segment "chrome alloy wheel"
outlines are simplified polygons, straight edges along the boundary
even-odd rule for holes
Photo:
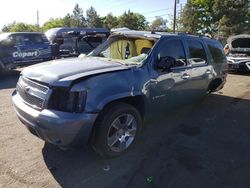
[[[137,130],[137,123],[136,118],[131,114],[127,114],[127,113],[119,116],[112,122],[108,132],[107,138],[107,142],[110,149],[115,152],[121,152],[128,148],[131,145],[135,138]]]

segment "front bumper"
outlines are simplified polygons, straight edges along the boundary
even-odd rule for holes
[[[235,72],[233,71],[246,72],[250,72],[250,61],[246,61],[248,62],[233,63],[228,63],[228,65],[229,71]]]
[[[30,132],[45,141],[56,145],[62,147],[69,147],[77,145],[87,144],[89,140],[90,136],[97,114],[77,113],[70,113],[52,110],[45,109],[41,111],[37,111],[24,103],[18,93],[14,92],[12,95],[12,99],[17,116]]]

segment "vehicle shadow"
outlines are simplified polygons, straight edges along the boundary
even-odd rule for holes
[[[148,122],[136,145],[127,153],[120,157],[112,159],[103,159],[96,154],[91,149],[81,150],[75,150],[63,151],[49,144],[45,144],[42,152],[45,163],[53,176],[60,186],[65,187],[163,187],[218,187],[218,188],[231,186],[236,187],[249,187],[250,155],[250,130],[248,122],[250,122],[249,112],[250,100],[243,99],[224,96],[217,94],[211,94],[203,100],[171,112]]]
[[[0,71],[0,89],[8,89],[15,88],[20,75],[20,71],[18,70],[11,70],[7,71]]]

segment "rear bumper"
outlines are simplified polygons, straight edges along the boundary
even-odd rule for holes
[[[87,144],[89,140],[90,136],[97,114],[77,113],[69,113],[52,110],[45,109],[41,111],[38,111],[30,107],[24,103],[19,95],[15,91],[12,95],[12,99],[17,116],[30,132],[45,141],[62,147],[69,147],[77,145]]]

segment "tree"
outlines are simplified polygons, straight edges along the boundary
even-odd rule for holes
[[[146,26],[146,20],[144,16],[138,13],[134,13],[129,10],[128,12],[125,11],[123,15],[119,17],[118,21],[119,23],[118,27],[126,27],[130,29],[141,30],[145,30]]]
[[[249,0],[188,0],[184,8],[180,21],[185,31],[193,33],[203,33],[203,34],[207,33],[213,36],[216,36],[218,32],[226,38],[230,35],[238,34],[250,31],[249,17]]]
[[[52,28],[60,27],[64,27],[65,25],[64,19],[62,18],[51,18],[51,19],[43,24],[42,29],[44,31],[46,31]]]
[[[250,31],[250,26],[249,22],[250,18],[249,14],[250,14],[249,4],[249,0],[215,0],[215,2],[213,6],[213,21],[215,26],[220,29],[220,35],[225,37],[226,36],[244,33],[249,33]]]
[[[63,18],[65,28],[66,27],[77,27],[77,22],[74,16],[68,13],[69,14],[65,14],[67,15]]]
[[[11,28],[13,28],[16,23],[17,22],[13,22],[11,23],[10,23],[6,25],[3,26],[2,31],[3,32],[10,32]]]
[[[8,24],[3,27],[2,30],[4,32],[35,32],[40,31],[40,28],[36,25],[28,24],[20,22],[14,22],[9,24]]]
[[[73,18],[76,20],[70,23],[75,27],[86,27],[86,21],[83,15],[83,11],[82,8],[80,8],[78,4],[76,4],[73,10]]]
[[[91,6],[86,12],[86,16],[87,26],[91,28],[95,28],[102,27],[103,25],[102,21],[99,15],[98,15],[96,10]]]
[[[167,30],[167,26],[166,23],[167,25],[167,20],[165,20],[161,17],[156,17],[155,21],[154,19],[150,26],[150,30]]]
[[[211,16],[212,11],[213,3],[214,5],[214,0],[188,0],[184,8],[180,21],[185,31],[192,33],[211,33],[212,27],[211,29],[212,14]]]
[[[118,26],[118,18],[112,15],[112,13],[109,13],[107,16],[103,17],[103,26],[106,28],[110,29],[114,28]]]

